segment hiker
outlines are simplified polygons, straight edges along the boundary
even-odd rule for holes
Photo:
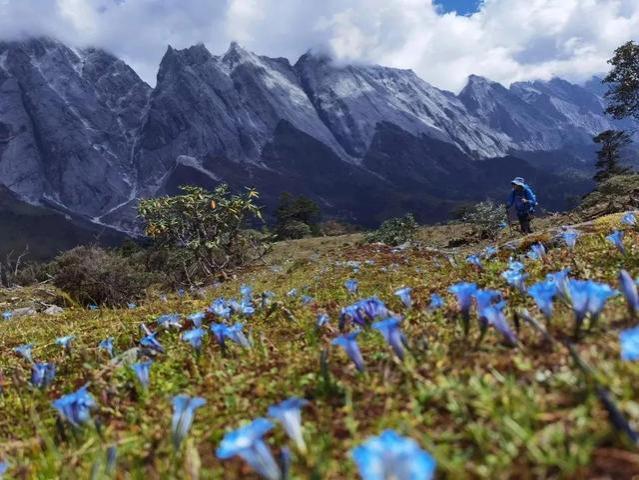
[[[530,186],[527,185],[522,177],[517,177],[512,180],[512,191],[510,194],[507,204],[507,215],[510,208],[514,205],[516,210],[522,233],[526,234],[533,233],[530,224],[532,216],[537,205],[536,197]]]

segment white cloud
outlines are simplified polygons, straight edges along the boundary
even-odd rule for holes
[[[555,75],[578,81],[606,70],[606,61],[618,45],[630,39],[639,40],[639,0],[485,0],[480,11],[470,16],[440,13],[430,0],[125,0],[0,0],[0,38],[10,38],[46,34],[76,45],[96,45],[107,49],[126,60],[149,82],[153,83],[158,64],[168,44],[180,49],[202,41],[216,54],[225,51],[230,41],[235,40],[257,53],[290,58],[293,62],[309,48],[331,49],[340,60],[376,63],[415,70],[421,77],[439,87],[459,90],[472,72],[504,83],[535,78],[547,79]]]

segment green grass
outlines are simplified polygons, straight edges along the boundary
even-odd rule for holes
[[[625,437],[612,428],[588,378],[576,367],[562,344],[547,345],[525,324],[519,332],[520,347],[507,348],[492,328],[479,346],[475,322],[469,339],[464,338],[448,286],[463,279],[505,292],[510,320],[515,307],[526,307],[541,320],[532,300],[508,288],[500,277],[512,252],[503,251],[480,272],[465,264],[466,251],[457,253],[455,266],[442,254],[417,247],[396,253],[384,246],[359,246],[356,235],[342,238],[302,240],[277,245],[265,264],[248,269],[223,285],[181,298],[171,294],[166,304],[152,295],[135,310],[99,310],[68,309],[62,317],[23,317],[0,324],[0,381],[4,392],[0,397],[0,456],[11,463],[10,475],[20,478],[102,478],[107,448],[117,444],[118,460],[115,478],[193,478],[198,470],[200,478],[253,478],[241,460],[218,461],[214,452],[225,432],[266,413],[268,406],[296,394],[311,402],[303,412],[304,433],[310,451],[305,455],[294,453],[292,478],[340,479],[357,477],[348,451],[369,437],[389,427],[415,439],[438,460],[438,476],[452,478],[586,478],[604,474],[621,479],[639,471],[639,455]],[[142,391],[128,367],[114,367],[97,347],[99,340],[112,335],[118,353],[136,346],[142,321],[151,326],[159,314],[175,312],[189,314],[204,308],[217,296],[237,296],[240,283],[250,283],[256,291],[273,290],[279,304],[270,311],[262,310],[244,323],[254,345],[250,351],[231,345],[225,355],[209,334],[199,357],[175,332],[162,333],[159,338],[167,351],[153,363],[150,390]],[[633,325],[621,296],[610,301],[598,325],[584,336],[576,347],[633,425],[639,425],[639,365],[619,360],[618,331]],[[368,370],[358,374],[343,352],[329,344],[336,335],[339,309],[360,297],[379,295],[393,310],[406,316],[402,327],[412,347],[404,362],[398,361],[377,332],[366,330],[358,338]],[[581,237],[573,254],[555,247],[544,262],[525,262],[532,281],[542,280],[547,273],[570,266],[573,277],[594,279],[614,284],[620,267],[639,275],[639,235],[629,231],[626,237],[628,253],[624,258],[603,239],[614,220],[599,222],[605,227]],[[76,432],[59,421],[50,401],[87,383],[96,400],[95,423]],[[204,397],[208,403],[198,411],[188,440],[176,454],[170,445],[171,397],[181,392]],[[55,382],[46,392],[33,391],[29,386],[30,367],[11,350],[26,341],[34,344],[34,359],[55,362],[59,369]],[[572,333],[572,315],[568,306],[559,304],[550,329],[556,339]],[[403,285],[414,287],[415,306],[407,312],[392,292]],[[431,293],[443,294],[450,306],[435,313],[426,311]],[[77,335],[71,355],[65,355],[55,343],[55,338],[67,334]],[[276,454],[288,441],[279,425],[267,439]],[[316,299],[310,306],[285,296],[294,287]],[[360,280],[358,297],[348,295],[342,284],[349,278]],[[314,325],[319,311],[329,312],[331,324],[319,332]],[[374,265],[363,264],[358,274],[339,262],[374,260]],[[320,359],[323,350],[328,351],[328,374],[322,371]],[[28,289],[7,298],[29,297]],[[437,235],[427,230],[421,236],[434,239]],[[442,245],[450,233],[442,227]]]

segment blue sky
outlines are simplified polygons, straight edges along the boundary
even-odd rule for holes
[[[74,46],[92,46],[104,48],[126,61],[150,84],[154,84],[159,63],[168,45],[180,49],[202,42],[214,54],[224,54],[232,40],[258,54],[288,58],[293,63],[309,49],[327,52],[340,62],[370,63],[414,70],[423,79],[440,88],[457,91],[464,87],[470,74],[480,75],[507,85],[515,81],[539,79],[547,80],[555,76],[578,82],[608,71],[607,62],[615,48],[629,40],[639,40],[639,0],[464,0],[0,0],[0,40],[47,34]],[[471,15],[480,5],[482,14]]]
[[[439,0],[434,2],[441,6],[444,12],[450,12],[454,11],[461,15],[466,15],[474,13],[478,10],[481,0]]]

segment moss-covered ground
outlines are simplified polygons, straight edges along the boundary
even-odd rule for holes
[[[450,285],[463,280],[503,292],[512,329],[515,309],[526,308],[543,323],[533,300],[509,287],[500,276],[511,258],[527,252],[503,249],[480,270],[464,262],[467,254],[484,248],[478,244],[450,252],[428,248],[432,232],[424,231],[421,245],[399,250],[379,245],[359,245],[357,236],[278,243],[264,264],[247,269],[228,282],[181,295],[168,293],[166,300],[153,293],[133,310],[67,308],[61,317],[29,316],[0,322],[0,458],[9,461],[9,478],[109,478],[104,472],[107,448],[117,446],[117,465],[112,478],[254,478],[242,460],[219,461],[214,452],[225,433],[256,417],[265,416],[269,406],[294,395],[310,401],[302,415],[308,453],[293,452],[291,478],[343,479],[357,476],[349,451],[367,438],[389,428],[414,439],[438,461],[437,478],[631,478],[639,473],[639,454],[631,441],[613,427],[595,392],[595,380],[606,387],[631,425],[639,426],[639,364],[620,360],[619,332],[634,325],[621,295],[610,300],[599,322],[575,343],[578,354],[594,369],[594,377],[576,366],[564,344],[573,332],[573,315],[569,306],[558,302],[549,330],[556,342],[546,342],[524,322],[518,330],[518,347],[508,347],[493,328],[479,345],[475,314],[469,338],[464,337]],[[143,322],[154,330],[157,316],[174,312],[185,315],[204,310],[216,297],[238,297],[240,284],[251,284],[257,297],[264,289],[276,293],[272,305],[243,320],[253,346],[248,350],[232,344],[224,352],[209,333],[198,356],[176,331],[160,332],[158,338],[167,351],[154,359],[149,390],[142,389],[128,366],[115,366],[97,346],[101,339],[113,336],[116,354],[137,346]],[[571,268],[571,277],[598,280],[616,287],[620,268],[639,276],[639,233],[627,229],[623,256],[604,239],[611,229],[620,227],[619,215],[599,219],[589,233],[583,235],[572,252],[564,247],[550,248],[544,261],[524,260],[531,284],[560,269]],[[401,363],[375,330],[365,329],[358,339],[367,370],[359,374],[343,351],[330,343],[340,333],[337,327],[340,308],[370,295],[378,295],[393,311],[405,317],[402,326],[411,350]],[[86,384],[97,402],[92,421],[80,430],[61,422],[50,402]],[[174,453],[170,440],[171,398],[180,393],[202,396],[207,402],[197,413],[187,441]],[[33,359],[57,364],[55,382],[43,392],[30,387],[31,366],[12,351],[23,343],[33,343]],[[406,309],[392,292],[405,285],[413,288],[414,307]],[[275,454],[289,441],[279,426],[266,438]],[[432,292],[444,296],[447,307],[433,312],[428,309]],[[71,351],[66,354],[54,340],[64,335],[76,335]],[[360,281],[358,294],[349,294],[342,284],[351,277]],[[330,324],[318,329],[315,321],[319,312],[329,313]],[[29,290],[4,295],[8,308]],[[453,234],[440,229],[439,248]],[[286,294],[294,287],[299,293],[295,298]],[[301,299],[305,294],[313,299],[306,304]]]

